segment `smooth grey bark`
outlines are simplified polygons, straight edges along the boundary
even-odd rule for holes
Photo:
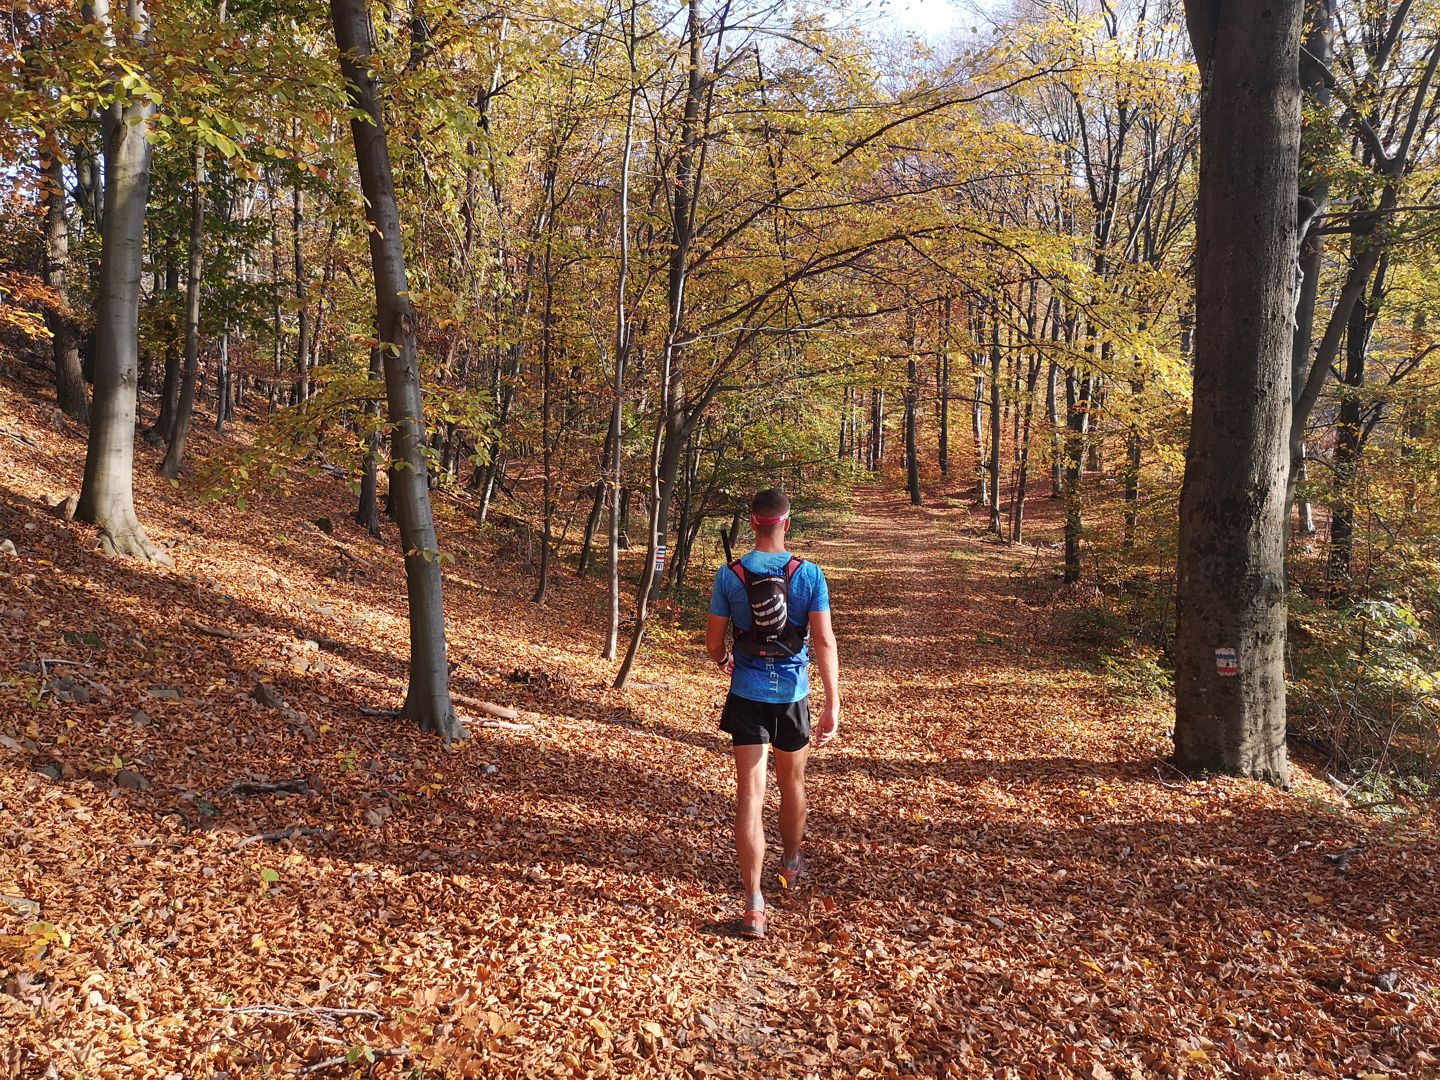
[[[625,131],[622,152],[619,199],[620,262],[616,288],[614,358],[611,408],[607,436],[609,457],[601,478],[609,497],[607,552],[607,632],[601,658],[613,661],[618,651],[621,592],[619,558],[629,496],[628,489],[622,488],[623,436],[623,388],[631,341],[627,292],[631,250],[629,204],[629,191],[638,87],[636,75],[636,3],[629,7],[626,40],[629,74]]]
[[[47,328],[52,336],[52,353],[55,365],[57,404],[64,414],[81,423],[89,423],[90,404],[81,364],[77,329],[68,309],[67,279],[69,259],[69,220],[66,210],[66,190],[62,163],[57,154],[42,152],[40,164],[43,203],[45,212],[44,229],[45,244],[44,283],[56,294],[57,308],[46,312]]]
[[[1387,255],[1381,259],[1366,299],[1356,305],[1352,311],[1346,338],[1346,360],[1341,380],[1343,389],[1337,420],[1336,446],[1334,456],[1334,491],[1327,560],[1332,600],[1342,599],[1350,593],[1355,531],[1356,505],[1360,465],[1369,435],[1383,411],[1383,402],[1363,401],[1370,341],[1385,297],[1389,260]]]
[[[397,514],[406,573],[410,632],[410,672],[403,714],[424,729],[450,739],[464,736],[451,702],[446,651],[441,563],[427,485],[427,463],[423,452],[424,424],[416,341],[416,317],[411,301],[404,256],[403,237],[376,77],[371,70],[370,25],[365,0],[331,0],[330,7],[343,78],[358,115],[350,123],[369,227],[368,233],[393,452],[389,478],[391,503]]]
[[[191,197],[184,334],[184,361],[175,416],[165,456],[159,470],[162,476],[173,479],[178,476],[183,463],[186,442],[193,416],[199,364],[199,334],[204,246],[205,156],[203,146],[197,144],[194,153],[194,173]]]
[[[971,399],[971,431],[975,457],[976,478],[975,499],[977,506],[988,506],[990,500],[984,422],[985,392],[985,341],[985,317],[983,311],[974,318],[972,325],[972,340],[975,351],[972,355],[973,377],[973,393]]]
[[[223,433],[227,422],[232,418],[235,402],[229,362],[229,331],[221,334],[217,367],[216,388],[216,398],[217,402],[215,427],[216,433]]]
[[[292,234],[293,288],[298,310],[297,319],[297,339],[295,363],[296,379],[292,397],[295,404],[303,403],[310,395],[309,363],[311,346],[310,341],[311,335],[307,273],[304,258],[303,244],[304,208],[303,192],[298,177],[292,191]]]
[[[542,459],[542,509],[543,531],[537,586],[531,601],[539,605],[545,602],[550,579],[555,509],[555,488],[553,464],[554,440],[552,429],[553,382],[554,276],[553,267],[554,207],[554,188],[552,183],[547,196],[551,204],[544,254],[545,294],[542,322],[542,338],[540,354],[542,393],[541,453]]]
[[[381,520],[378,499],[378,463],[381,443],[380,416],[380,392],[385,377],[381,350],[376,346],[371,348],[369,364],[369,380],[375,391],[366,399],[365,412],[370,419],[371,429],[366,435],[365,449],[358,503],[354,517],[356,522],[366,529],[369,535],[379,540],[381,534]]]
[[[1186,0],[1187,21],[1203,79],[1196,262],[1196,343],[1192,421],[1180,507],[1175,694],[1177,764],[1188,771],[1222,771],[1284,784],[1288,781],[1284,668],[1286,613],[1284,560],[1296,245],[1296,200],[1301,119],[1298,59],[1304,0]],[[1228,652],[1233,649],[1239,670],[1229,675]]]
[[[990,362],[990,447],[988,459],[990,476],[989,523],[990,531],[999,537],[1002,533],[1001,518],[1001,480],[1002,398],[1001,390],[1002,360],[999,313],[997,308],[991,319]]]
[[[871,390],[870,435],[868,451],[868,468],[873,472],[877,471],[883,466],[884,448],[884,388],[876,387]]]
[[[166,236],[165,248],[164,292],[168,313],[163,372],[159,411],[153,424],[145,433],[146,441],[154,445],[166,445],[172,436],[180,389],[182,360],[182,349],[175,336],[173,314],[178,303],[179,285],[179,266],[175,258],[175,241],[173,236]],[[140,381],[148,386],[149,366],[148,361]],[[159,285],[159,271],[155,285]]]
[[[1066,374],[1066,390],[1067,416],[1063,449],[1062,494],[1064,502],[1064,565],[1063,580],[1067,585],[1079,582],[1082,571],[1084,472],[1084,455],[1093,409],[1094,377],[1071,367]]]
[[[1050,498],[1059,499],[1063,493],[1063,478],[1062,449],[1063,443],[1058,412],[1058,392],[1059,366],[1051,360],[1048,364],[1045,407],[1047,424],[1051,432],[1050,443],[1050,471],[1051,487]]]
[[[920,484],[917,443],[917,402],[919,390],[918,365],[914,351],[913,328],[908,365],[908,377],[904,408],[904,432],[908,490],[911,504],[917,506],[922,505],[922,494]]]
[[[937,387],[939,414],[939,440],[937,458],[941,476],[949,478],[949,409],[950,387],[950,334],[952,297],[946,295],[941,302],[941,331],[939,335],[939,345],[937,369]]]
[[[151,157],[148,136],[153,104],[124,96],[105,110],[102,122],[105,159],[105,185],[95,343],[94,391],[84,479],[76,516],[101,528],[100,547],[110,553],[171,566],[171,559],[147,538],[134,507],[133,474],[138,366],[138,325],[143,238]],[[91,18],[105,40],[114,40],[109,0],[92,0]],[[125,13],[137,37],[148,35],[149,17],[142,0],[128,0]]]

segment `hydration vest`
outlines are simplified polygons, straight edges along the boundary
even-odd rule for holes
[[[737,559],[727,565],[745,587],[752,618],[752,627],[749,631],[734,627],[734,650],[758,658],[786,658],[795,656],[805,647],[809,628],[791,623],[789,611],[789,595],[792,578],[804,560],[792,556],[781,572],[758,573],[749,570]]]

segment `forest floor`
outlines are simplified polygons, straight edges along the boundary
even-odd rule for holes
[[[504,529],[474,530],[462,505],[440,501],[454,676],[459,711],[478,718],[480,701],[515,707],[524,729],[472,725],[473,737],[448,747],[382,715],[403,693],[406,634],[403,580],[392,534],[376,543],[350,522],[345,485],[326,476],[253,499],[246,513],[152,478],[158,452],[142,446],[136,462],[142,519],[176,559],[174,571],[112,561],[94,551],[94,530],[57,518],[50,505],[79,489],[83,433],[53,420],[36,386],[0,380],[0,533],[18,546],[0,571],[0,1075],[78,1077],[439,1076],[1440,1076],[1440,893],[1434,831],[1353,814],[1301,767],[1290,793],[1234,780],[1184,781],[1163,765],[1168,724],[1163,701],[1122,699],[1059,628],[1053,548],[994,544],[964,497],[935,488],[922,509],[893,494],[861,490],[841,523],[793,540],[830,575],[846,692],[840,740],[811,759],[810,876],[794,897],[774,899],[770,938],[756,944],[732,936],[740,901],[730,838],[731,764],[716,721],[724,683],[701,653],[698,613],[663,607],[631,689],[614,693],[598,654],[603,588],[562,568],[547,606],[532,605],[533,573]]]

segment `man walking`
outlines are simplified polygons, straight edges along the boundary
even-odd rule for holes
[[[751,523],[755,536],[755,550],[720,568],[715,578],[707,628],[707,653],[732,677],[720,727],[732,736],[737,779],[735,838],[746,902],[740,932],[744,937],[763,938],[768,926],[761,883],[765,851],[763,820],[767,751],[773,746],[781,799],[782,887],[792,889],[805,867],[801,847],[806,821],[804,773],[811,742],[807,645],[813,647],[825,694],[813,745],[821,748],[837,737],[839,714],[838,662],[825,577],[815,564],[791,555],[785,544],[790,525],[788,497],[778,487],[760,491],[751,502]],[[727,648],[727,631],[734,625],[734,649]]]

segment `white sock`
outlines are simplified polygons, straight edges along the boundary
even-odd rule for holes
[[[747,910],[761,911],[765,911],[765,901],[762,892],[757,891],[751,895],[747,903]]]

